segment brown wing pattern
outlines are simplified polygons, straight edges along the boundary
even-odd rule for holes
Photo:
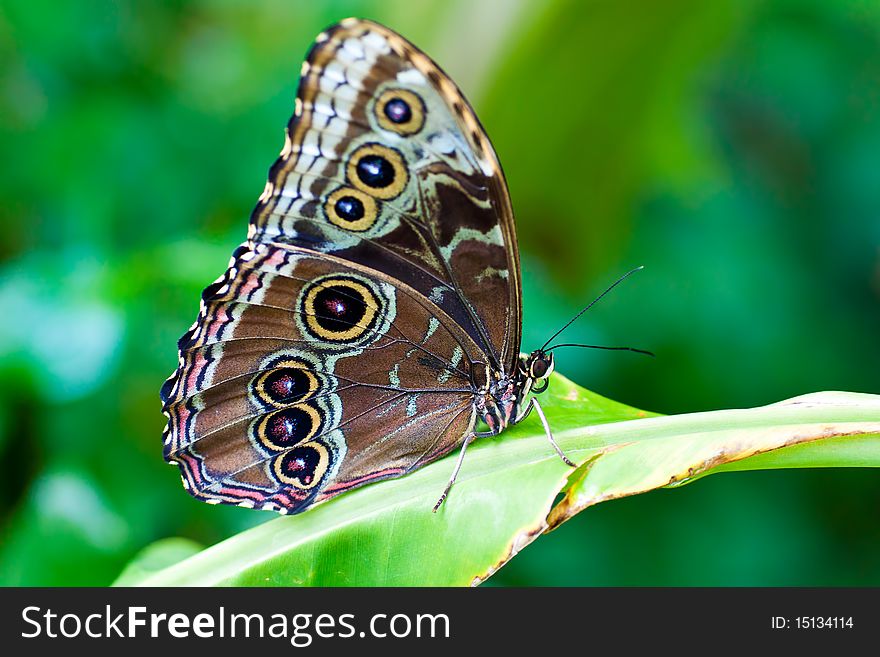
[[[483,387],[489,370],[513,372],[520,347],[520,278],[513,219],[503,174],[487,137],[456,85],[425,55],[396,33],[369,21],[346,20],[319,36],[303,68],[294,114],[287,128],[285,145],[251,219],[248,242],[237,249],[225,274],[204,291],[199,319],[179,342],[179,367],[162,388],[163,409],[169,419],[164,436],[165,459],[179,466],[185,488],[202,500],[295,513],[353,487],[402,474],[442,456],[460,444],[475,424],[474,394]]]
[[[401,474],[441,456],[456,446],[475,423],[470,363],[481,355],[479,347],[447,317],[440,315],[420,293],[367,268],[293,246],[255,245],[238,248],[225,275],[205,291],[199,320],[180,340],[180,368],[163,386],[162,398],[169,421],[165,434],[165,458],[179,466],[185,487],[195,496],[213,503],[229,503],[294,513],[352,487]]]
[[[250,236],[253,241],[290,243],[337,255],[375,269],[418,290],[467,331],[496,369],[512,372],[520,350],[520,274],[513,218],[503,173],[491,145],[468,102],[455,85],[432,60],[400,36],[373,22],[349,19],[321,34],[304,64],[294,114],[288,126],[285,145],[254,212]]]

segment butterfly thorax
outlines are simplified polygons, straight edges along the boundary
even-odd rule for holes
[[[554,368],[553,355],[537,349],[528,356],[521,356],[515,373],[511,376],[499,372],[489,376],[489,380],[485,388],[475,395],[475,407],[480,417],[494,434],[498,434],[511,424],[515,424],[524,418],[528,411],[527,399],[530,394],[539,394],[547,389],[547,380]]]

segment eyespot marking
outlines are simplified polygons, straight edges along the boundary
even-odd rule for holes
[[[388,101],[383,108],[383,113],[392,123],[399,124],[404,124],[410,121],[412,117],[412,112],[410,106],[403,100],[399,98],[395,98]]]
[[[299,404],[266,414],[254,424],[254,430],[256,437],[263,446],[272,451],[282,451],[309,440],[319,432],[323,424],[320,411],[309,404]]]
[[[425,104],[417,94],[405,89],[392,88],[386,90],[380,95],[375,104],[374,111],[380,127],[386,130],[405,136],[413,135],[421,130],[425,122]]]
[[[280,360],[273,368],[262,373],[254,380],[253,389],[257,399],[269,407],[282,407],[309,399],[321,388],[321,382],[316,374],[310,370],[309,365],[303,361],[292,359]]]
[[[312,441],[302,444],[274,458],[271,467],[273,473],[279,481],[301,489],[311,489],[318,485],[330,467],[331,456],[327,447],[319,442]]]
[[[350,184],[360,191],[380,199],[389,199],[398,196],[404,189],[408,181],[408,173],[402,155],[394,149],[375,143],[368,143],[357,149],[349,159],[347,167],[347,176]]]
[[[301,293],[300,309],[305,319],[304,327],[310,336],[318,340],[347,343],[355,341],[373,329],[379,318],[380,303],[375,293],[364,283],[355,279],[343,276],[332,276],[312,284]]]
[[[394,182],[395,173],[393,167],[389,161],[380,155],[365,155],[359,159],[356,167],[357,177],[365,184],[374,188],[386,188]]]
[[[329,195],[324,207],[327,218],[331,223],[343,229],[356,232],[362,232],[371,228],[375,223],[378,217],[378,203],[374,197],[357,189],[346,187],[342,187]]]

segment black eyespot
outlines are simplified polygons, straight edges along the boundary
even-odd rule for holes
[[[379,216],[379,203],[374,195],[377,190],[370,188],[368,193],[364,190],[359,190],[352,187],[344,186],[332,192],[327,198],[324,208],[325,216],[330,223],[347,231],[362,232],[369,230],[376,222]],[[352,166],[352,171],[349,175],[357,175]],[[358,179],[357,184],[362,185]]]
[[[363,319],[367,312],[367,302],[349,287],[329,286],[320,290],[316,295],[314,301],[315,318],[318,324],[327,331],[336,332],[344,332],[349,330]]]
[[[411,90],[398,88],[387,88],[379,96],[375,102],[374,109],[379,127],[402,136],[407,137],[418,133],[425,125],[426,111],[423,99]]]
[[[404,124],[409,122],[412,118],[412,110],[407,102],[400,98],[393,98],[384,105],[384,114],[389,120],[396,124]]]
[[[301,314],[298,321],[305,337],[327,343],[337,344],[354,342],[369,334],[381,317],[381,302],[370,284],[350,276],[332,275],[312,282],[304,287],[297,301],[297,305]]]
[[[266,417],[264,427],[265,437],[272,447],[278,449],[284,449],[293,446],[307,438],[314,432],[317,415],[309,413],[304,407],[292,407],[273,413]]]
[[[309,376],[302,368],[283,368],[269,373],[261,382],[262,389],[267,397],[273,402],[277,403],[298,401],[311,392],[311,380]]]
[[[340,196],[354,196],[364,203],[366,219],[374,214],[368,206],[367,198],[372,202],[376,199],[387,200],[398,196],[405,190],[408,180],[407,165],[401,153],[394,149],[377,143],[367,143],[356,149],[349,157],[346,167],[346,178],[355,190],[351,192],[341,193]],[[380,114],[381,119],[386,122],[385,129],[389,126],[393,128],[402,127],[388,121],[384,114]],[[347,222],[352,225],[360,222]],[[335,214],[334,206],[331,213]],[[357,191],[362,195],[352,192]]]
[[[386,188],[394,182],[395,175],[394,168],[390,162],[382,156],[376,155],[366,155],[357,161],[356,169],[358,178],[367,186],[375,188]]]
[[[309,442],[297,446],[275,457],[272,462],[271,470],[279,481],[299,489],[306,490],[314,488],[318,486],[332,464],[333,456],[326,446],[319,442]]]
[[[354,222],[364,217],[365,211],[363,203],[358,199],[353,196],[343,196],[336,201],[334,208],[338,216],[344,220]]]
[[[303,486],[308,487],[314,482],[321,462],[321,455],[316,449],[306,446],[301,446],[293,449],[283,455],[279,464],[281,473],[288,478],[298,480]]]

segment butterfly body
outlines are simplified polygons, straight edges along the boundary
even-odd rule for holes
[[[409,472],[471,442],[479,419],[496,435],[534,409],[532,393],[544,390],[553,356],[539,350],[527,357],[520,356],[521,322],[520,274],[514,222],[503,174],[487,137],[461,92],[429,58],[393,31],[368,21],[348,19],[319,36],[304,64],[297,98],[283,148],[251,218],[247,241],[234,252],[227,271],[203,292],[199,318],[179,342],[179,367],[162,388],[163,409],[169,420],[164,436],[165,459],[179,467],[186,490],[205,501],[296,513],[357,486]]]
[[[501,372],[490,372],[487,377],[487,385],[475,395],[474,405],[478,415],[487,426],[492,434],[496,435],[512,424],[520,422],[528,413],[530,409],[526,402],[530,393],[540,393],[546,389],[546,382],[553,369],[553,360],[552,355],[538,349],[527,357],[521,357],[515,372],[511,375]]]

